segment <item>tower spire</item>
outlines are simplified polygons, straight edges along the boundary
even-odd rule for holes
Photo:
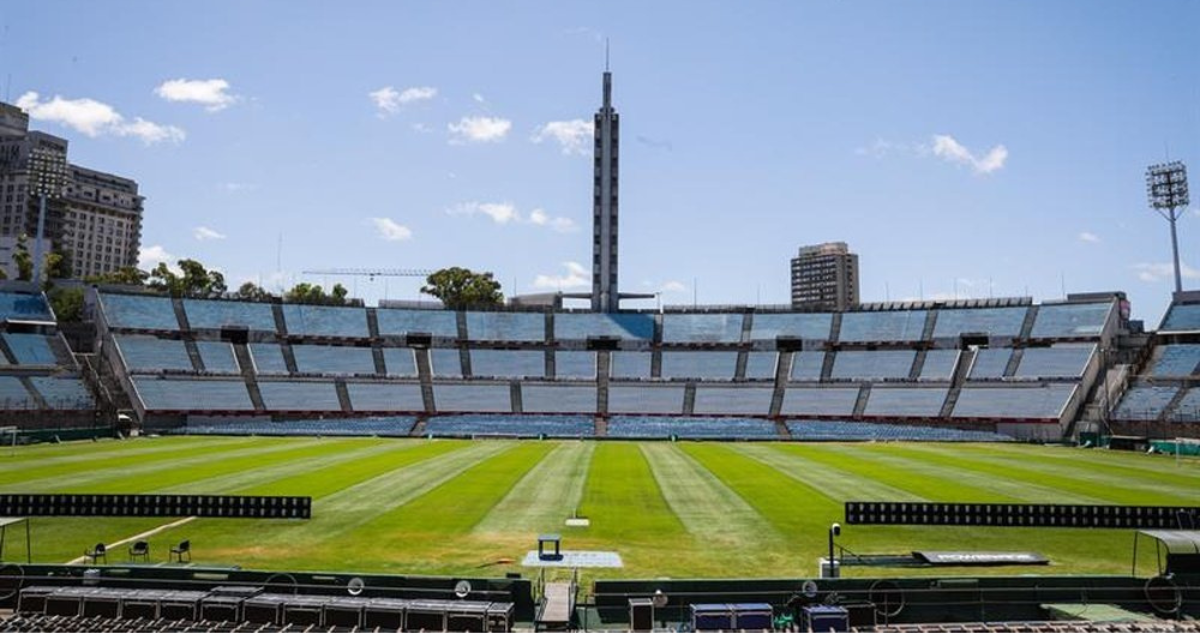
[[[595,148],[594,155],[594,233],[592,310],[598,312],[614,312],[619,309],[617,232],[618,228],[618,142],[619,118],[612,105],[612,83],[608,63],[608,48],[606,40],[606,66],[603,75],[603,102],[594,119]]]

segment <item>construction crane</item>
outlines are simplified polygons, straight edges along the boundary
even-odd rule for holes
[[[423,269],[375,269],[353,268],[335,268],[333,269],[306,270],[302,273],[306,275],[335,276],[346,276],[367,277],[370,281],[378,277],[427,277],[435,271]]]

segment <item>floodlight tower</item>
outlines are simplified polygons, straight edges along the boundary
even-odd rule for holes
[[[30,192],[39,197],[39,208],[36,238],[34,246],[32,282],[40,285],[45,253],[45,220],[48,200],[60,198],[66,178],[67,166],[65,153],[61,153],[52,149],[38,147],[32,151],[30,159]]]
[[[1176,222],[1189,202],[1186,167],[1180,160],[1154,165],[1147,169],[1146,179],[1149,205],[1170,223],[1176,294],[1182,291],[1180,262],[1177,241]]]

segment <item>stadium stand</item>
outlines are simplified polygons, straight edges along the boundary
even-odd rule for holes
[[[0,291],[0,320],[11,320],[49,322],[55,321],[44,295],[39,294],[33,294],[4,291]]]
[[[391,436],[396,437],[409,435],[416,421],[414,417],[390,416],[375,418],[364,418],[301,420],[217,420],[192,423],[178,429],[178,433],[194,435],[246,435],[269,436]]]
[[[1012,441],[1011,437],[999,433],[963,430],[948,427],[914,426],[858,422],[851,420],[827,420],[823,421],[789,421],[786,426],[794,439],[821,441],[933,441],[956,442],[995,442]]]
[[[1197,367],[1200,363],[1200,344],[1166,344],[1158,347],[1156,353],[1157,358],[1152,364],[1148,372],[1149,376],[1160,377],[1178,377],[1195,375]]]
[[[1181,388],[1174,385],[1158,385],[1147,383],[1135,383],[1125,391],[1123,397],[1113,413],[1113,417],[1119,420],[1138,420],[1147,421],[1156,420],[1164,416],[1168,406]]]
[[[1200,331],[1200,303],[1184,304],[1175,303],[1169,308],[1159,328],[1159,333],[1169,333],[1192,332]]]
[[[743,439],[748,438],[769,439],[778,437],[775,426],[767,420],[748,418],[707,418],[673,417],[616,416],[609,420],[607,429],[609,437],[630,439],[658,439],[676,437],[684,439]]]
[[[594,436],[594,423],[592,418],[584,416],[570,416],[550,415],[509,417],[503,416],[471,415],[434,416],[426,422],[425,431],[428,435],[436,437],[512,436],[521,437],[561,437],[566,438],[589,437]]]
[[[14,356],[17,365],[54,366],[58,365],[58,360],[50,346],[51,338],[43,334],[9,333],[5,332],[2,337]]]
[[[38,408],[34,397],[19,378],[14,376],[0,376],[0,404],[7,410],[21,410]]]
[[[475,312],[450,310],[308,306],[198,300],[175,302],[162,296],[103,293],[95,303],[104,324],[100,342],[120,349],[116,371],[137,394],[138,414],[171,426],[204,411],[204,400],[177,393],[193,381],[214,393],[209,411],[269,415],[506,413],[797,417],[884,421],[891,419],[1002,425],[1008,431],[1040,438],[1063,431],[1095,389],[1101,347],[1112,343],[1117,299],[1106,294],[1041,305],[1019,300],[874,305],[844,313],[799,313],[739,309],[598,314],[572,311]],[[1192,349],[1164,350],[1158,371],[1181,371]]]

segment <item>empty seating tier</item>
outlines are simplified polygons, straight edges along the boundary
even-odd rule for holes
[[[379,418],[363,418],[271,421],[267,420],[246,420],[208,421],[197,424],[193,423],[181,428],[176,432],[194,435],[244,435],[279,436],[408,436],[415,422],[415,417],[381,417]]]
[[[778,365],[778,353],[772,352],[749,352],[747,356],[747,361],[745,371],[745,378],[748,380],[770,380],[775,378]]]
[[[860,390],[856,387],[834,387],[808,388],[792,387],[786,391],[781,412],[787,416],[806,415],[850,416],[853,412]]]
[[[7,410],[34,409],[38,407],[36,402],[19,378],[11,376],[0,376],[0,409]]]
[[[477,415],[434,416],[426,422],[425,433],[434,436],[476,436],[563,437],[568,438],[594,436],[594,423],[591,417],[583,416],[497,416]]]
[[[422,412],[425,408],[421,391],[419,384],[371,383],[352,383],[347,383],[347,389],[353,409],[360,412],[381,411],[399,411]]]
[[[546,317],[543,313],[468,312],[466,316],[467,331],[469,340],[478,341],[507,341],[540,342],[545,340],[546,328]]]
[[[1057,420],[1077,387],[1073,384],[1048,384],[1025,387],[1015,387],[967,386],[962,389],[953,412],[953,417],[962,418],[1031,419]]]
[[[522,397],[523,411],[527,413],[591,413],[597,411],[597,389],[593,386],[584,386],[526,383],[522,385]]]
[[[434,384],[433,389],[437,412],[486,412],[501,413],[512,412],[511,390],[508,385],[464,384]]]
[[[1019,378],[1064,378],[1077,379],[1082,375],[1086,365],[1096,349],[1096,345],[1071,345],[1067,344],[1044,348],[1028,348],[1023,351],[1015,376]]]
[[[555,356],[555,377],[562,379],[594,379],[596,375],[596,352],[574,351],[556,351]]]
[[[777,313],[755,313],[753,317],[751,332],[751,340],[758,341],[768,341],[775,340],[781,337],[814,340],[829,340],[832,323],[832,315],[827,313],[799,314]]]
[[[1194,375],[1200,362],[1200,344],[1170,344],[1159,346],[1156,359],[1149,369],[1149,375],[1157,377],[1181,377]]]
[[[165,297],[112,294],[100,294],[100,301],[107,323],[111,328],[163,331],[178,331],[179,323],[170,299]]]
[[[680,385],[648,385],[642,386],[612,385],[609,391],[608,409],[610,413],[629,413],[682,414],[683,408],[684,387]]]
[[[282,307],[289,334],[336,338],[365,338],[369,336],[365,309],[361,308],[284,304]]]
[[[387,335],[402,336],[412,334],[426,334],[435,337],[458,339],[457,318],[455,312],[444,310],[419,310],[379,308],[376,313],[380,335]]]
[[[1113,412],[1113,418],[1120,420],[1135,420],[1148,421],[1157,419],[1163,415],[1167,406],[1173,399],[1179,390],[1177,386],[1156,385],[1147,383],[1134,383],[1125,392],[1119,404]]]
[[[942,427],[895,425],[847,421],[790,421],[786,424],[793,439],[815,441],[928,441],[987,442],[1012,441],[1010,437],[996,433],[964,430]]]
[[[274,333],[276,329],[272,306],[265,303],[253,303],[238,301],[223,301],[184,299],[183,303],[190,327],[194,329],[203,329],[244,328],[248,330]]]
[[[871,390],[864,415],[876,417],[938,417],[949,390],[948,388],[924,387],[919,388],[901,387],[876,387]]]
[[[265,406],[268,410],[281,411],[340,411],[341,409],[334,384],[330,382],[289,382],[259,382],[259,386]]]
[[[193,366],[183,342],[178,340],[164,339],[141,335],[118,335],[113,338],[128,369],[133,373],[151,373],[169,370],[179,372],[191,371]]]
[[[299,373],[312,374],[343,375],[370,375],[376,373],[371,348],[299,344],[291,346]]]
[[[1159,329],[1160,332],[1189,332],[1200,331],[1200,304],[1175,304],[1170,307]]]
[[[991,337],[1018,337],[1028,310],[1027,306],[1006,308],[946,309],[939,310],[933,333],[934,339],[957,337],[966,334],[982,334]]]
[[[252,411],[254,408],[244,381],[240,380],[198,380],[182,378],[167,379],[150,377],[134,377],[133,382],[138,396],[148,411]]]
[[[766,420],[745,418],[706,418],[618,416],[608,420],[608,437],[625,438],[642,438],[653,439],[670,437],[704,439],[744,439],[749,438],[766,439],[778,437],[774,424]]]
[[[4,333],[3,338],[12,352],[18,364],[22,365],[45,366],[56,366],[58,361],[50,345],[52,338],[41,334],[13,333]]]
[[[744,314],[680,314],[672,313],[663,315],[663,331],[662,338],[664,343],[738,343],[741,339],[744,318]]]
[[[792,360],[790,376],[790,380],[801,381],[816,381],[821,379],[822,371],[826,355],[825,352],[811,352],[805,351],[792,354]]]
[[[893,379],[906,379],[910,374],[916,355],[916,351],[906,350],[880,350],[876,351],[839,351],[835,357],[831,378],[836,379],[872,380]]]
[[[737,352],[729,351],[662,351],[662,378],[686,378],[708,380],[721,380],[728,381],[734,378],[737,361]]]
[[[919,380],[926,380],[930,381],[951,379],[960,354],[958,350],[947,350],[939,349],[927,351],[919,376]]]
[[[1031,334],[1031,338],[1074,338],[1099,336],[1103,330],[1113,306],[1111,302],[1099,303],[1059,304],[1042,305],[1039,309]]]
[[[560,313],[555,315],[554,330],[555,339],[560,341],[573,340],[584,340],[595,337],[609,337],[634,340],[651,340],[654,335],[654,315],[634,313],[597,314],[589,313]]]
[[[70,377],[30,377],[30,382],[46,403],[49,409],[81,411],[94,409],[96,405],[95,399],[81,379]]]
[[[839,337],[840,341],[851,342],[916,341],[921,339],[924,329],[927,312],[923,310],[907,310],[901,311],[866,312],[848,312],[843,315]]]
[[[538,350],[507,350],[475,349],[470,351],[472,375],[478,377],[497,377],[512,378],[535,377],[539,378],[545,376],[545,352]]]
[[[697,387],[695,395],[694,414],[735,414],[765,416],[769,414],[774,389],[770,387],[722,387],[705,385]]]
[[[25,294],[10,292],[0,292],[0,320],[41,321],[39,322],[53,321],[49,307],[42,294]]]

